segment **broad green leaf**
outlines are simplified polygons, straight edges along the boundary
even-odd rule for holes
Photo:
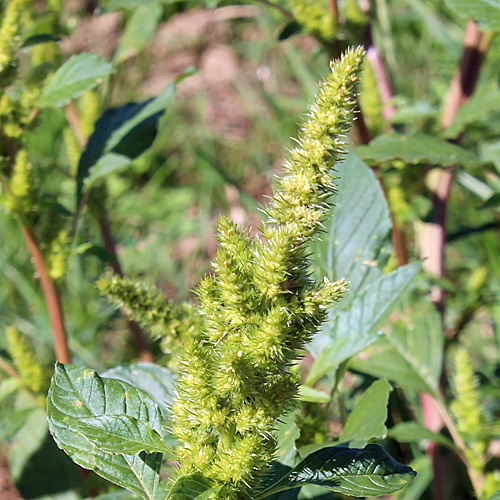
[[[317,390],[309,386],[305,385],[301,385],[299,388],[299,400],[303,401],[321,403],[328,403],[331,399],[331,395],[325,392]]]
[[[121,168],[126,165],[126,159],[131,160],[137,157],[150,147],[156,137],[159,120],[174,97],[177,83],[187,76],[193,73],[194,69],[189,69],[178,77],[175,82],[167,87],[156,97],[141,103],[129,103],[123,106],[106,110],[96,123],[95,128],[80,158],[77,173],[77,206],[80,206],[85,181],[94,174],[92,181],[117,168]],[[107,156],[100,165],[98,161]],[[93,174],[93,168],[97,168],[97,172]]]
[[[389,456],[380,445],[371,444],[363,449],[349,448],[341,446],[324,448],[308,456],[290,471],[287,475],[272,486],[257,495],[257,499],[264,498],[276,493],[310,484],[324,487],[332,491],[355,497],[376,496],[394,493],[410,483],[416,474],[411,468],[399,463]]]
[[[481,163],[479,159],[472,153],[460,147],[450,143],[445,140],[422,134],[404,135],[392,133],[384,136],[380,136],[370,142],[368,146],[357,147],[356,153],[367,162],[376,164],[396,160],[401,160],[409,164],[428,164],[440,166],[460,165],[467,166],[473,166]]]
[[[113,61],[117,64],[130,57],[135,56],[141,52],[146,46],[150,38],[155,31],[161,19],[163,9],[159,2],[154,2],[147,4],[143,4],[136,8],[127,22],[124,33],[121,38]]]
[[[39,106],[44,107],[57,107],[62,106],[72,100],[79,96],[84,92],[94,87],[112,72],[112,65],[94,54],[88,53],[82,53],[84,54],[74,55],[63,64],[52,77],[42,92],[39,102]]]
[[[300,413],[300,409],[295,409],[285,416],[277,427],[275,434],[277,441],[277,448],[276,457],[279,462],[284,465],[293,465],[297,456],[297,450],[294,442],[300,437],[300,429],[296,422],[296,418]]]
[[[200,474],[191,474],[180,477],[172,486],[168,493],[166,500],[208,500],[210,496],[220,490],[221,486],[214,486],[214,481]]]
[[[434,432],[424,427],[417,422],[403,422],[394,427],[389,430],[388,435],[399,442],[412,443],[418,443],[424,440],[435,442],[452,450],[457,450],[451,440],[440,434]]]
[[[448,6],[464,16],[470,18],[479,24],[482,29],[500,30],[500,0],[446,0]]]
[[[115,454],[136,454],[142,451],[164,453],[168,453],[172,450],[165,442],[159,433],[154,430],[148,421],[141,420],[125,415],[99,415],[101,416],[79,418],[78,425],[78,430],[90,441],[97,446],[103,451]]]
[[[0,442],[10,438],[22,427],[33,412],[36,411],[36,407],[32,408],[15,409],[10,403],[12,401],[6,400],[0,407]]]
[[[150,363],[142,362],[126,366],[117,366],[101,374],[102,377],[121,380],[129,383],[147,392],[156,402],[163,412],[166,412],[169,405],[173,402],[174,394],[174,383],[176,376],[172,371],[164,367]]]
[[[372,283],[352,301],[348,309],[337,309],[332,312],[331,316],[324,325],[321,332],[310,345],[309,350],[317,357],[308,374],[307,384],[311,385],[331,370],[335,369],[340,363],[357,354],[377,341],[380,337],[379,328],[392,311],[396,303],[401,297],[421,267],[421,263],[417,262],[407,265],[381,277]]]
[[[456,138],[461,133],[465,130],[466,126],[476,121],[484,121],[490,117],[489,112],[500,110],[500,90],[497,83],[495,82],[484,87],[477,89],[474,93],[471,99],[460,108],[453,121],[445,131],[444,137],[448,139]]]
[[[340,438],[341,442],[355,441],[357,446],[360,441],[363,445],[369,441],[376,438],[384,438],[387,433],[387,429],[385,425],[387,418],[387,408],[389,397],[392,387],[384,380],[378,380],[373,383],[363,394],[359,401],[355,405],[347,420]]]
[[[326,224],[326,230],[321,239],[313,248],[314,265],[319,276],[327,276],[332,279],[345,277],[350,280],[349,290],[343,300],[344,306],[368,284],[381,276],[383,268],[390,254],[390,234],[391,226],[390,213],[381,187],[372,170],[352,152],[338,167],[337,193],[332,199],[334,206]]]
[[[368,358],[362,360],[353,358],[349,365],[354,368],[377,377],[383,377],[393,381],[404,387],[411,387],[417,390],[432,393],[436,393],[438,389],[443,357],[443,338],[441,322],[438,313],[430,303],[422,301],[414,303],[405,313],[400,313],[385,334],[385,341],[379,344]]]
[[[158,490],[161,453],[113,454],[101,450],[102,441],[99,437],[86,435],[85,423],[94,417],[113,416],[125,416],[137,421],[147,422],[152,430],[161,436],[163,431],[160,420],[160,411],[154,400],[145,392],[123,381],[111,379],[102,379],[92,370],[82,367],[57,363],[48,396],[47,405],[49,428],[57,444],[78,464],[85,468],[91,469],[115,484],[135,492],[149,500],[155,500]],[[117,429],[122,435],[113,439],[126,440],[134,434],[127,426]]]

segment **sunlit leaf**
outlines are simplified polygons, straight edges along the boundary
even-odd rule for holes
[[[399,463],[389,456],[380,445],[371,444],[363,449],[349,448],[341,446],[324,448],[306,457],[285,476],[272,486],[257,495],[257,499],[264,498],[276,493],[310,484],[324,487],[332,491],[351,496],[363,497],[368,496],[378,496],[392,493],[399,490],[411,482],[416,474],[411,468]]]
[[[76,98],[86,91],[91,89],[110,74],[113,68],[111,64],[103,60],[97,55],[89,53],[74,55],[61,66],[52,77],[42,92],[39,102],[39,106],[44,107],[56,107],[61,106]]]

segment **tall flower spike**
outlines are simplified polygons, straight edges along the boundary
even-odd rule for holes
[[[185,351],[177,387],[178,395],[172,409],[174,417],[173,431],[181,443],[177,449],[180,465],[179,475],[198,472],[213,479],[222,487],[216,499],[249,499],[251,490],[257,486],[276,450],[273,434],[275,423],[294,405],[299,381],[291,366],[299,356],[297,350],[303,348],[325,318],[327,309],[339,298],[346,287],[346,281],[316,283],[310,276],[306,245],[318,231],[329,208],[328,198],[334,191],[332,168],[344,152],[344,140],[353,118],[355,103],[355,88],[364,53],[360,47],[349,51],[339,60],[332,63],[332,72],[319,86],[315,101],[301,130],[296,148],[289,152],[285,168],[287,174],[280,180],[268,211],[269,220],[262,227],[263,239],[252,239],[227,219],[222,219],[218,228],[219,249],[212,265],[217,275],[207,277],[198,288],[205,328],[201,337],[190,342]]]

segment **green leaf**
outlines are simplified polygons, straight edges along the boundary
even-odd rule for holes
[[[165,442],[159,433],[154,430],[148,421],[141,420],[125,415],[102,415],[100,416],[85,418],[79,418],[78,425],[78,430],[90,441],[97,446],[100,450],[114,454],[136,454],[142,451],[163,453],[164,452],[168,453],[172,451]]]
[[[457,113],[453,121],[445,131],[444,137],[448,139],[456,138],[461,133],[465,130],[466,126],[477,121],[484,121],[490,117],[489,114],[493,111],[500,109],[500,90],[497,83],[494,82],[475,91],[471,99],[462,106]]]
[[[23,42],[21,47],[23,48],[49,42],[58,42],[61,38],[55,35],[51,34],[38,34],[29,37]]]
[[[305,385],[301,385],[299,388],[299,400],[303,401],[321,403],[328,403],[331,399],[331,395],[325,392],[317,390],[309,386]]]
[[[381,277],[372,283],[354,299],[347,310],[336,309],[323,327],[322,331],[309,346],[309,350],[317,357],[311,368],[307,380],[307,384],[311,385],[325,374],[339,366],[340,363],[357,354],[377,341],[380,337],[379,328],[393,310],[394,306],[408,287],[421,267],[421,263],[417,262],[399,268],[395,271]]]
[[[372,170],[352,152],[337,168],[339,178],[337,182],[337,193],[332,199],[334,206],[327,222],[326,232],[313,248],[314,265],[319,277],[326,276],[332,279],[347,277],[350,283],[349,289],[343,300],[344,306],[368,284],[381,276],[383,268],[390,254],[390,238],[391,222],[389,209],[381,187]]]
[[[84,54],[74,55],[61,66],[52,77],[42,92],[39,102],[39,106],[44,107],[57,107],[62,106],[72,100],[79,96],[84,92],[93,88],[103,79],[107,77],[112,71],[112,65],[94,54],[88,53],[82,53]]]
[[[474,166],[481,163],[478,157],[468,151],[445,140],[423,134],[403,135],[393,133],[388,135],[378,137],[370,142],[368,146],[359,146],[356,151],[362,159],[368,162],[377,164],[389,161],[401,160],[409,164],[428,164],[442,166],[458,165],[469,166]]]
[[[286,24],[280,32],[278,36],[278,41],[283,41],[297,34],[301,33],[302,29],[301,25],[295,21],[290,21],[290,22]]]
[[[426,301],[415,302],[405,313],[400,313],[385,334],[385,341],[374,347],[373,351],[369,357],[363,360],[357,359],[351,360],[350,367],[377,377],[383,377],[393,381],[404,387],[410,387],[423,392],[437,393],[443,360],[443,338],[441,322],[438,314],[432,304]]]
[[[120,454],[115,455],[102,450],[99,446],[104,444],[102,437],[87,434],[88,430],[87,424],[93,418],[107,416],[121,416],[130,417],[131,421],[148,423],[152,431],[161,436],[162,430],[160,419],[160,411],[154,400],[145,392],[123,381],[100,378],[95,371],[82,367],[57,363],[48,394],[47,405],[49,428],[57,444],[78,464],[85,468],[91,469],[115,484],[135,492],[149,500],[155,500],[158,490],[161,453]],[[116,440],[125,440],[134,435],[135,430],[125,426],[116,430],[122,437],[110,438]]]
[[[454,451],[457,451],[452,441],[440,434],[434,432],[424,427],[416,422],[403,422],[394,427],[389,430],[388,435],[399,442],[412,443],[419,443],[424,440],[431,441],[446,447]]]
[[[124,155],[112,153],[107,153],[98,160],[91,170],[89,175],[85,180],[85,187],[88,189],[99,180],[111,173],[119,171],[129,166],[132,160],[128,157]]]
[[[208,500],[210,496],[220,490],[221,486],[214,487],[214,481],[200,474],[191,474],[180,477],[173,485],[169,491],[166,500]]]
[[[155,31],[161,19],[163,9],[159,2],[154,2],[149,4],[141,5],[134,10],[126,25],[125,30],[120,40],[114,59],[115,64],[119,64],[126,59],[137,55],[145,48],[150,38]]]
[[[389,397],[392,387],[384,380],[377,380],[367,389],[354,407],[347,420],[340,438],[341,442],[353,441],[365,443],[373,439],[386,437],[387,429],[385,425],[387,418],[387,408]]]
[[[341,446],[323,448],[305,458],[282,479],[256,496],[257,499],[264,498],[281,491],[303,486],[308,484],[322,486],[332,491],[355,497],[376,496],[390,494],[406,486],[414,478],[415,473],[411,468],[399,463],[389,456],[380,445],[371,444],[363,449],[349,448]]]
[[[376,378],[386,378],[400,386],[414,389],[421,392],[429,392],[429,388],[414,369],[391,345],[386,339],[382,339],[369,349],[366,353],[368,356],[366,359],[354,358],[349,361],[349,368],[368,374]]]
[[[102,377],[121,380],[129,383],[145,391],[152,397],[165,414],[169,406],[173,401],[175,392],[174,389],[175,374],[167,368],[150,363],[142,362],[126,366],[117,366],[101,374]]]
[[[129,103],[123,106],[106,110],[96,123],[95,128],[80,158],[77,173],[77,207],[80,204],[85,181],[89,178],[93,182],[108,172],[126,166],[126,161],[130,161],[140,155],[152,145],[157,133],[158,122],[173,99],[176,87],[175,83],[170,85],[160,93],[157,97],[141,103]],[[93,173],[95,167],[97,172]]]
[[[297,450],[295,444],[296,440],[300,437],[300,429],[296,422],[296,418],[300,413],[300,409],[295,409],[285,416],[277,427],[275,434],[278,442],[276,456],[280,463],[284,465],[293,465],[297,456]]]
[[[482,29],[500,30],[500,0],[446,0],[448,6],[464,16],[470,18],[479,24]]]

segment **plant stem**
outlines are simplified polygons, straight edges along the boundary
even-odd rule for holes
[[[27,245],[35,268],[39,277],[42,288],[47,304],[51,323],[53,330],[56,358],[60,363],[71,363],[71,357],[68,345],[66,329],[65,327],[62,303],[57,289],[49,274],[47,267],[46,262],[37,240],[31,229],[24,225],[21,225],[21,230]]]
[[[340,18],[338,4],[337,0],[328,0],[328,7],[331,14],[335,21],[336,25],[338,25],[340,20]]]

